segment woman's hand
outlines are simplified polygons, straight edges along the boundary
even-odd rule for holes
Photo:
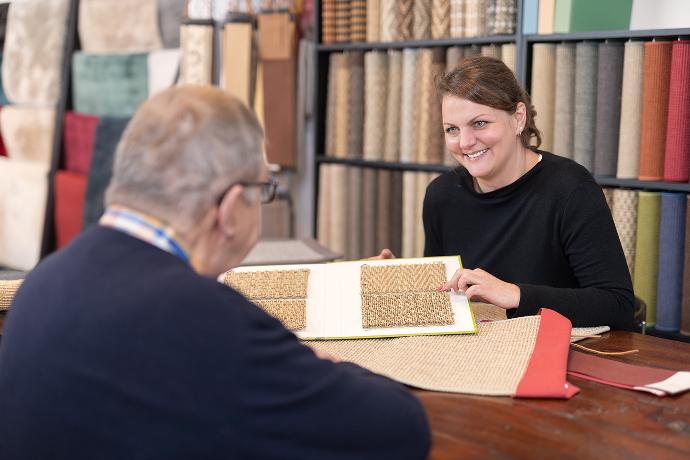
[[[481,269],[466,269],[462,268],[457,270],[451,279],[439,288],[440,291],[449,291],[451,290],[464,293],[468,299],[491,304],[506,309],[515,308],[519,305],[520,299],[520,289],[517,285],[505,282],[499,279],[487,272]]]
[[[395,257],[394,253],[389,249],[386,248],[381,251],[379,255],[367,258],[369,259],[367,260],[373,260],[394,259]]]

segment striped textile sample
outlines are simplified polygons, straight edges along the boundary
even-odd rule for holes
[[[501,58],[508,68],[515,74],[517,70],[517,49],[516,44],[512,43],[508,43],[501,45],[500,53]]]
[[[400,144],[400,161],[405,162],[414,162],[416,143],[415,115],[417,111],[416,106],[416,63],[418,50],[407,48],[403,50],[401,99]]]
[[[464,58],[464,52],[465,48],[461,46],[453,46],[447,48],[446,53],[446,73],[452,71]]]
[[[431,38],[431,0],[422,1],[418,0],[414,1],[413,10],[413,39],[420,40]]]
[[[489,44],[491,45],[482,45],[481,48],[481,54],[482,56],[491,57],[501,60],[501,47],[494,44]]]
[[[346,259],[351,260],[362,258],[362,212],[363,208],[362,204],[363,200],[362,189],[362,176],[363,168],[355,167],[349,167],[347,174],[347,187],[344,191],[348,194],[347,203],[347,246]]]
[[[362,189],[361,232],[361,246],[360,257],[371,257],[379,253],[382,248],[377,248],[376,244],[377,236],[377,227],[378,221],[376,193],[377,193],[377,170],[372,168],[362,168]]]
[[[597,94],[595,130],[595,148],[593,174],[607,176],[616,176],[617,163],[621,98],[624,52],[623,45],[616,43],[599,43],[598,49]]]
[[[322,43],[327,44],[335,43],[336,41],[336,0],[322,0],[321,5],[322,10],[321,13],[321,39]]]
[[[3,107],[0,113],[0,127],[7,153],[10,159],[39,164],[50,168],[52,161],[52,149],[56,118],[56,110],[52,108],[43,108],[27,106],[11,105]]]
[[[397,33],[395,37],[396,40],[409,40],[413,38],[414,12],[413,13],[414,5],[414,0],[397,0],[396,18],[397,28]]]
[[[464,37],[475,37],[487,35],[486,24],[486,6],[487,0],[467,0],[465,12],[465,24]]]
[[[333,244],[331,240],[331,229],[330,231],[331,217],[332,196],[333,185],[331,177],[331,168],[338,165],[326,164],[321,163],[319,167],[318,184],[317,222],[317,239],[319,243],[328,248],[332,248]]]
[[[541,148],[548,151],[553,151],[554,113],[555,65],[555,44],[538,43],[533,45],[532,77],[531,92],[532,103],[536,110],[537,114],[535,121],[542,135],[542,141]]]
[[[363,147],[364,109],[364,53],[361,51],[352,51],[348,53],[349,86],[349,94],[347,107],[348,113],[347,138],[347,156],[353,158],[361,158]]]
[[[396,50],[388,50],[388,79],[387,83],[385,139],[384,147],[383,160],[391,162],[400,161],[401,117],[402,71],[402,65],[403,55],[402,51]]]
[[[684,253],[686,211],[687,207],[687,199],[686,194],[662,192],[661,199],[659,245],[659,267],[657,291],[656,328],[665,331],[679,331],[680,327]]]
[[[415,137],[416,143],[412,149],[412,156],[411,161],[418,163],[428,163],[430,154],[431,146],[435,141],[432,139],[433,133],[438,132],[434,128],[440,126],[440,115],[433,120],[431,119],[432,105],[435,101],[435,90],[432,72],[433,50],[430,48],[421,48],[417,52],[415,83],[416,102],[415,103],[415,116],[414,125],[417,132]]]
[[[82,226],[83,205],[86,191],[87,179],[86,175],[84,174],[61,170],[56,172],[54,186],[55,213],[54,215],[56,244],[58,249],[65,246],[80,233]]]
[[[690,249],[690,223],[690,199],[686,198],[687,203],[686,212],[685,233],[684,248],[685,246],[684,260],[683,281],[681,307],[681,317],[680,332],[685,335],[690,335]]]
[[[213,26],[199,25],[183,25],[180,30],[181,52],[180,84],[211,84],[212,80],[213,56],[213,37],[214,33]]]
[[[375,227],[376,231],[375,248],[374,252],[378,254],[382,249],[387,248],[393,250],[394,254],[399,255],[391,248],[392,240],[391,236],[393,231],[392,212],[392,207],[396,205],[393,201],[392,188],[392,181],[393,171],[384,169],[376,170],[377,175],[376,190],[372,196],[376,198],[369,201],[375,201],[376,205],[375,211],[376,215],[376,222]]]
[[[388,54],[384,51],[369,51],[364,55],[365,94],[364,98],[365,106],[364,115],[363,158],[369,160],[384,160],[384,152],[386,117],[388,73],[387,68]]]
[[[666,141],[664,165],[664,180],[689,182],[690,176],[690,41],[675,41],[673,45],[672,54]]]
[[[597,91],[597,69],[598,61],[597,57],[598,49],[595,43],[581,42],[576,45],[575,88],[575,100],[573,150],[573,159],[591,172],[594,158],[595,136],[595,120]]]
[[[487,35],[511,34],[515,34],[516,22],[516,7],[515,0],[487,0],[488,3],[486,16],[487,26]]]
[[[431,5],[431,39],[440,39],[450,37],[450,22],[451,12],[450,8],[451,0],[432,0]]]
[[[381,26],[382,4],[382,0],[366,0],[366,42],[376,42],[383,41],[381,37]]]
[[[98,117],[93,115],[81,114],[75,112],[67,111],[64,117],[64,161],[65,169],[69,171],[83,174],[87,174],[90,166],[94,145],[96,129],[98,122]]]
[[[417,222],[420,218],[416,213],[416,205],[417,201],[416,197],[417,177],[418,172],[410,171],[403,171],[403,189],[402,202],[403,206],[402,223],[402,258],[408,258],[415,257],[415,231],[417,227]]]
[[[635,262],[633,277],[633,286],[635,295],[646,305],[646,321],[648,326],[654,326],[656,317],[657,293],[657,280],[659,256],[659,231],[661,200],[661,193],[655,192],[638,191],[638,209],[636,239]]]
[[[640,155],[639,180],[663,180],[664,172],[664,153],[666,140],[671,64],[672,42],[653,41],[645,43],[642,101],[642,112],[640,142]]]
[[[350,7],[351,3],[350,0],[336,0],[335,5],[335,42],[340,43],[350,42]]]
[[[575,44],[569,43],[556,44],[556,48],[554,112],[553,153],[572,159],[574,154],[573,147],[573,117],[575,110],[575,63],[576,57]]]
[[[465,13],[467,0],[450,0],[450,37],[457,38],[465,37]]]
[[[336,69],[341,65],[341,61],[343,57],[342,53],[330,53],[329,58],[327,92],[326,121],[325,136],[325,154],[328,156],[336,156],[335,144],[336,132],[336,112],[337,90],[337,73]]]
[[[367,6],[365,0],[350,0],[350,41],[355,42],[363,42],[367,40]]]
[[[380,41],[385,42],[393,41],[397,39],[398,22],[396,0],[381,0],[380,19]]]
[[[335,71],[336,85],[335,83],[336,92],[334,112],[334,118],[335,122],[334,129],[334,157],[345,158],[348,154],[348,130],[351,125],[349,119],[350,115],[349,106],[351,78],[350,79],[349,58],[347,53],[341,53],[336,61]]]
[[[633,275],[635,259],[635,249],[637,218],[638,202],[637,190],[614,189],[613,194],[613,207],[612,212],[613,218],[623,249],[627,265],[631,275]]]
[[[616,177],[626,179],[631,178],[636,180],[639,175],[640,132],[641,120],[642,92],[642,83],[644,59],[644,42],[626,42],[625,47],[621,107],[618,161]]]

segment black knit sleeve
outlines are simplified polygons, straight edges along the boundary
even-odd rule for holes
[[[612,217],[600,187],[592,181],[586,181],[579,185],[563,203],[563,212],[560,224],[560,237],[563,250],[580,288],[565,288],[520,284],[521,298],[516,316],[533,315],[543,306],[553,309],[571,319],[574,327],[607,325],[619,329],[630,329],[633,323],[634,307],[634,297],[631,279]]]

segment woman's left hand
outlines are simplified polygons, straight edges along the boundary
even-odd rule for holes
[[[505,309],[515,308],[519,305],[520,299],[520,289],[517,285],[505,282],[499,279],[487,272],[481,269],[466,269],[462,268],[457,270],[451,279],[439,288],[440,291],[446,291],[453,290],[459,292],[464,293],[468,299],[481,302],[489,303]]]

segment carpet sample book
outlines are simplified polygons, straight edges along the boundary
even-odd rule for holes
[[[554,105],[555,103],[554,115],[553,153],[572,159],[574,154],[573,145],[573,130],[574,126],[573,117],[575,110],[575,63],[576,57],[575,44],[569,43],[556,44],[555,84]]]
[[[635,294],[646,306],[646,321],[648,326],[654,326],[656,317],[657,293],[657,282],[659,255],[659,230],[661,202],[661,195],[657,192],[638,191],[638,207],[636,237],[635,262],[633,277],[633,287]]]
[[[621,95],[623,71],[624,49],[622,45],[617,43],[599,43],[598,48],[597,94],[595,130],[595,147],[593,173],[600,176],[615,176],[617,171],[617,162],[619,135],[618,131],[620,119]]]
[[[11,159],[40,164],[50,169],[53,152],[53,141],[56,118],[56,109],[11,105],[3,107],[0,113],[0,128],[7,153]]]
[[[556,50],[555,45],[538,43],[533,45],[532,79],[531,90],[531,99],[537,113],[534,121],[541,132],[542,138],[541,149],[549,151],[553,151],[554,115],[554,97],[556,81],[555,80],[555,62]]]
[[[573,159],[591,172],[594,158],[595,138],[595,118],[597,99],[597,86],[598,48],[596,44],[587,42],[581,42],[576,45],[575,88],[574,116]]]
[[[687,182],[690,178],[690,40],[673,42],[672,54],[666,143],[664,163],[664,180]]]
[[[623,179],[637,179],[639,175],[640,136],[642,101],[642,90],[644,63],[644,42],[628,42],[625,45],[620,123],[618,161],[616,177]]]

